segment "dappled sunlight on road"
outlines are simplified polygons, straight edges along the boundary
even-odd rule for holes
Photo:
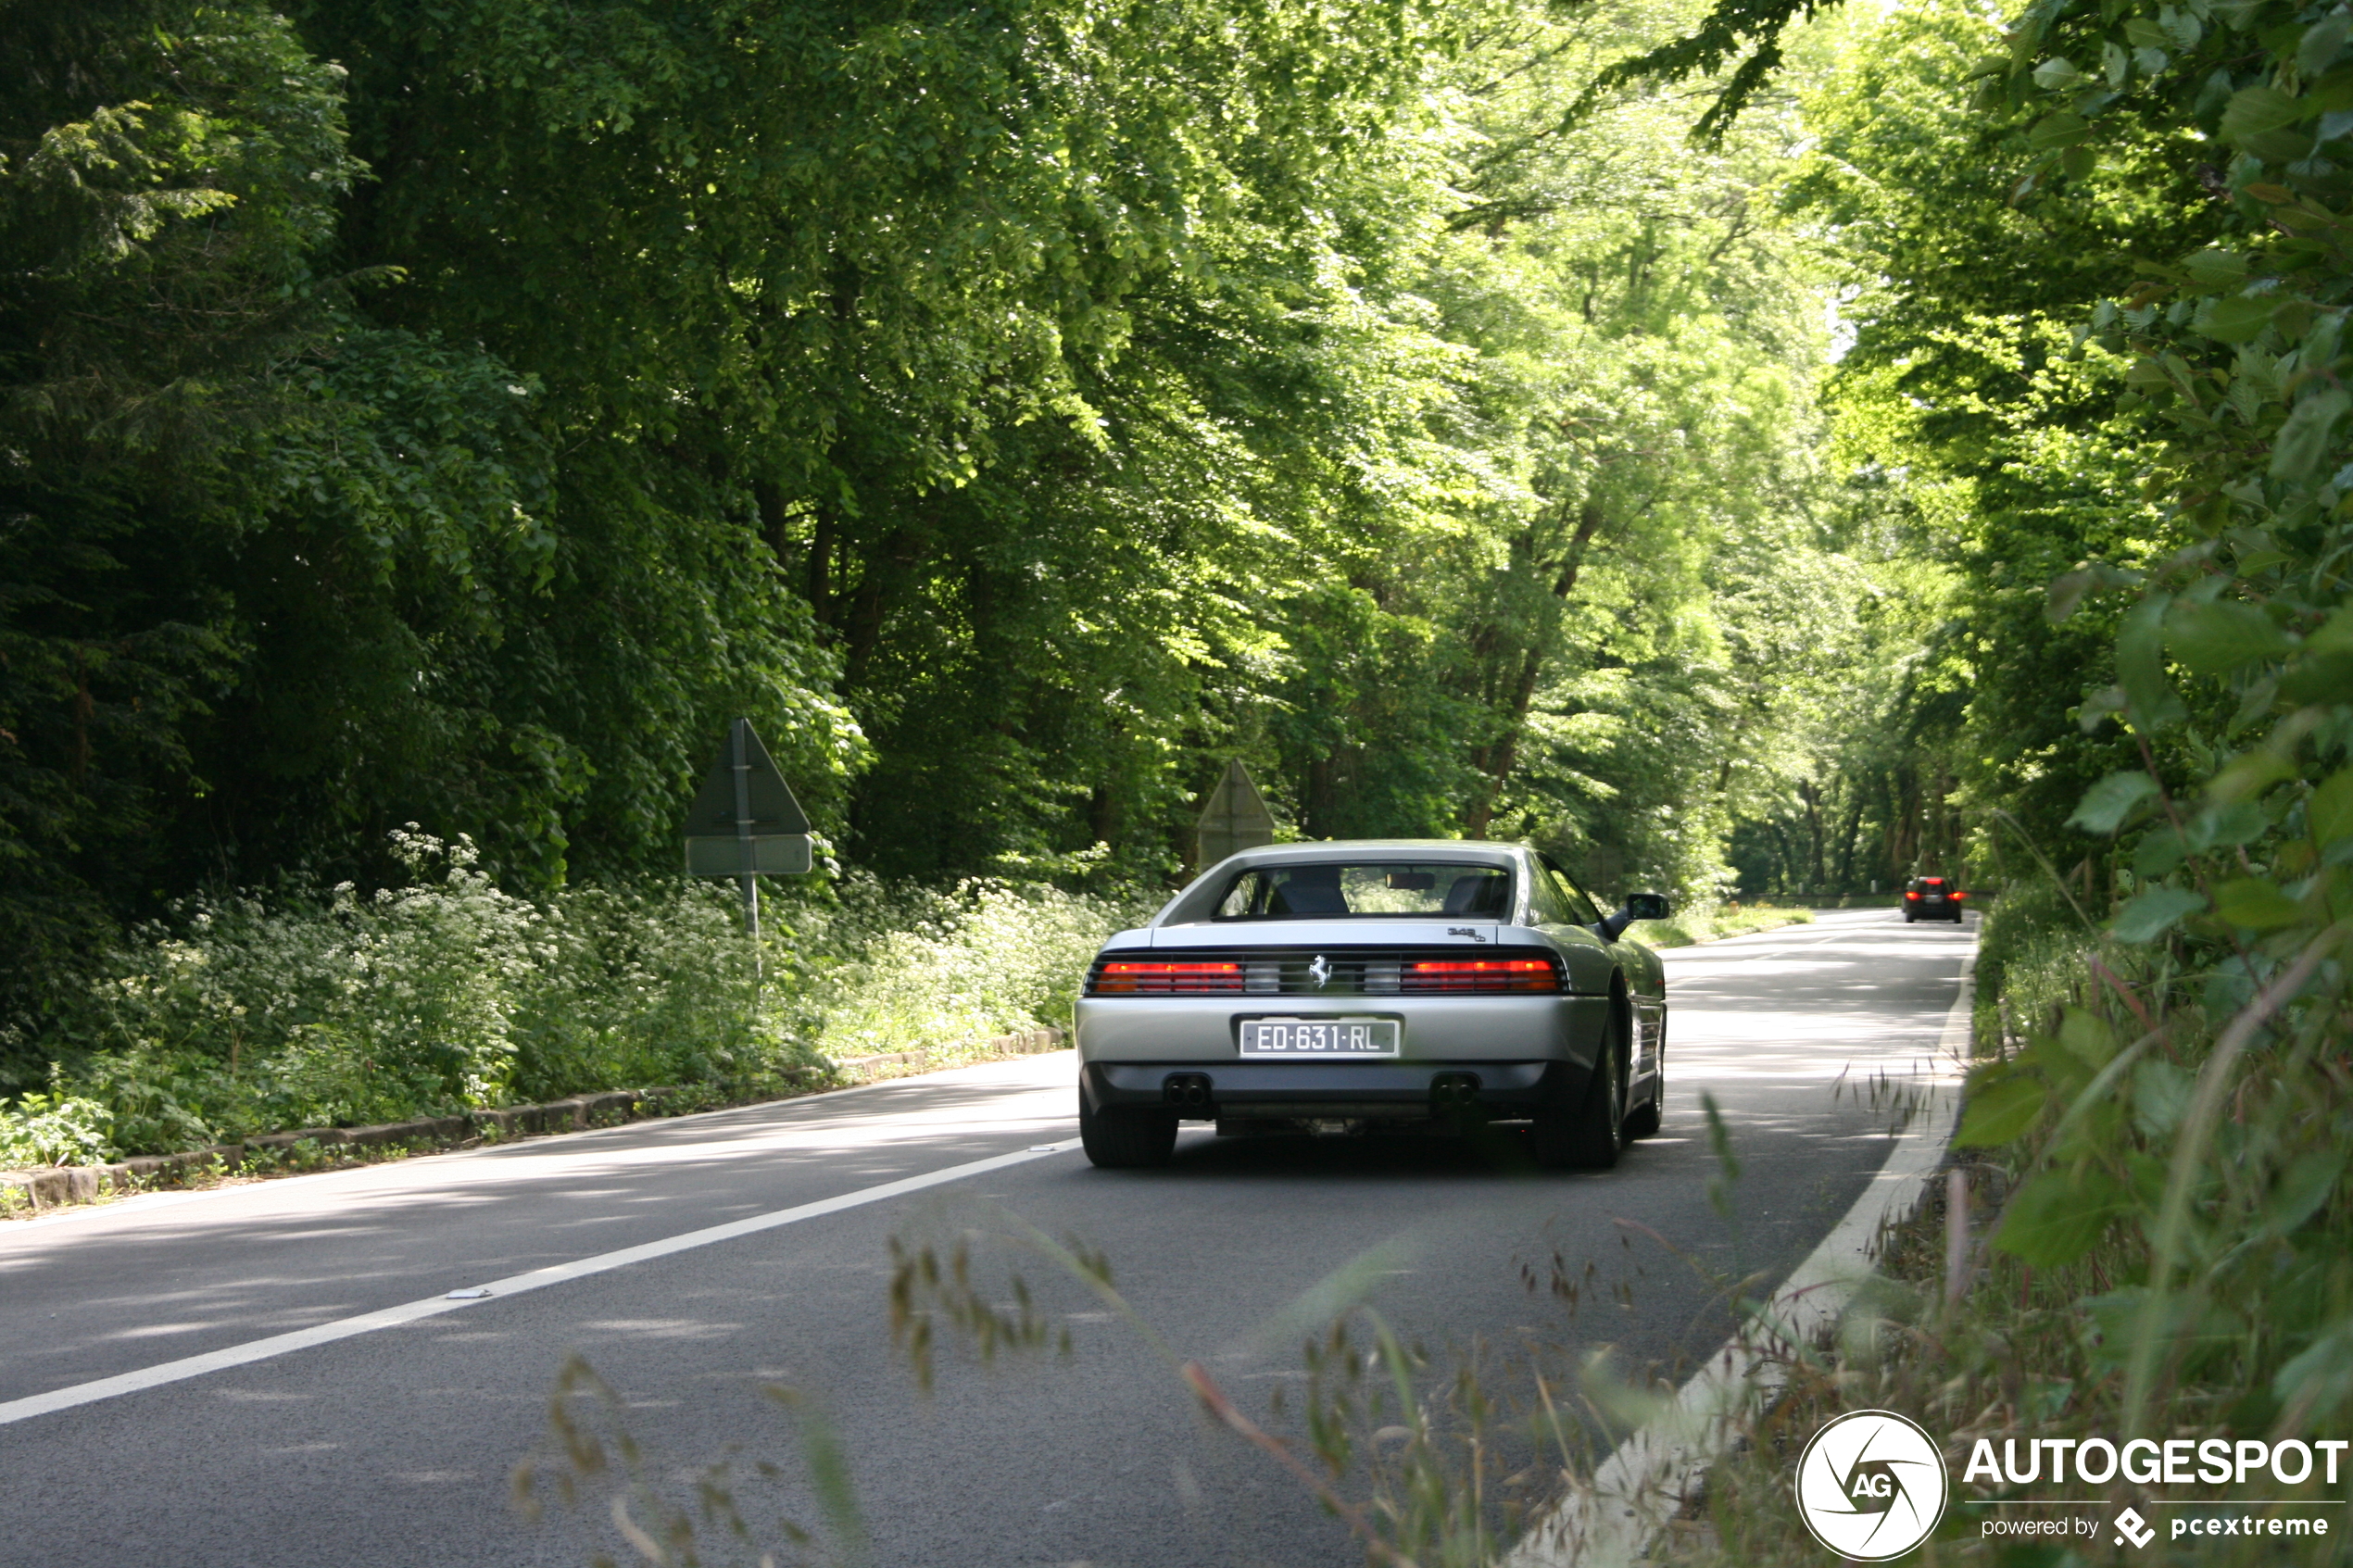
[[[163,1194],[0,1232],[0,1276],[28,1297],[36,1286],[71,1301],[62,1317],[40,1316],[38,1335],[19,1335],[0,1362],[0,1399],[74,1383],[107,1361],[108,1347],[146,1339],[185,1355],[231,1340],[308,1327],[525,1268],[560,1262],[970,1159],[976,1141],[1001,1149],[1068,1137],[1075,1129],[1074,1055],[1065,1051],[985,1064],[852,1091],[191,1194]],[[643,1326],[585,1331],[584,1341],[661,1333]],[[214,1248],[233,1240],[245,1266],[223,1273]],[[254,1266],[258,1256],[290,1267]]]
[[[1923,1077],[1950,1075],[1957,1064],[1937,1056],[1952,997],[1949,990],[1921,990],[1921,968],[1949,959],[1955,977],[1975,947],[1976,923],[1906,926],[1895,910],[1854,910],[1824,914],[1815,923],[1666,953],[1670,1009],[1668,1060],[1680,1084],[1714,1085],[1729,1114],[1762,1125],[1752,1106],[1733,1091],[1741,1085],[1840,1085],[1858,1096]]]

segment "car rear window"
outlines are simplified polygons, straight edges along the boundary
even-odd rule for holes
[[[1239,873],[1218,903],[1214,920],[1399,918],[1504,918],[1509,909],[1510,871],[1496,866],[1394,861],[1322,862],[1252,867]]]

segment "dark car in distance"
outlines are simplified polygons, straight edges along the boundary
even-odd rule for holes
[[[1943,876],[1922,876],[1912,879],[1904,895],[1904,918],[1907,923],[1920,919],[1944,919],[1959,924],[1963,919],[1966,894],[1957,884]]]

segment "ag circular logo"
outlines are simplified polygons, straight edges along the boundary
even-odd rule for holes
[[[1928,1537],[1940,1520],[1949,1499],[1949,1478],[1940,1449],[1922,1428],[1899,1413],[1862,1410],[1832,1420],[1817,1432],[1800,1457],[1795,1489],[1800,1513],[1815,1537],[1834,1553],[1860,1562],[1883,1562],[1906,1553]]]

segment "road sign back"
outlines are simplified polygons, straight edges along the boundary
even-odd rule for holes
[[[738,876],[806,873],[812,866],[808,820],[747,719],[735,721],[721,755],[690,805],[683,829],[688,872],[695,875]]]
[[[1273,843],[1275,831],[1273,815],[1240,761],[1233,759],[1214,791],[1199,823],[1199,870],[1205,870],[1236,852]]]
[[[752,834],[808,834],[811,825],[776,766],[746,720],[736,721],[744,730],[746,774]],[[684,836],[724,836],[732,839],[737,835],[737,804],[732,734],[707,775],[688,810],[684,828]]]

